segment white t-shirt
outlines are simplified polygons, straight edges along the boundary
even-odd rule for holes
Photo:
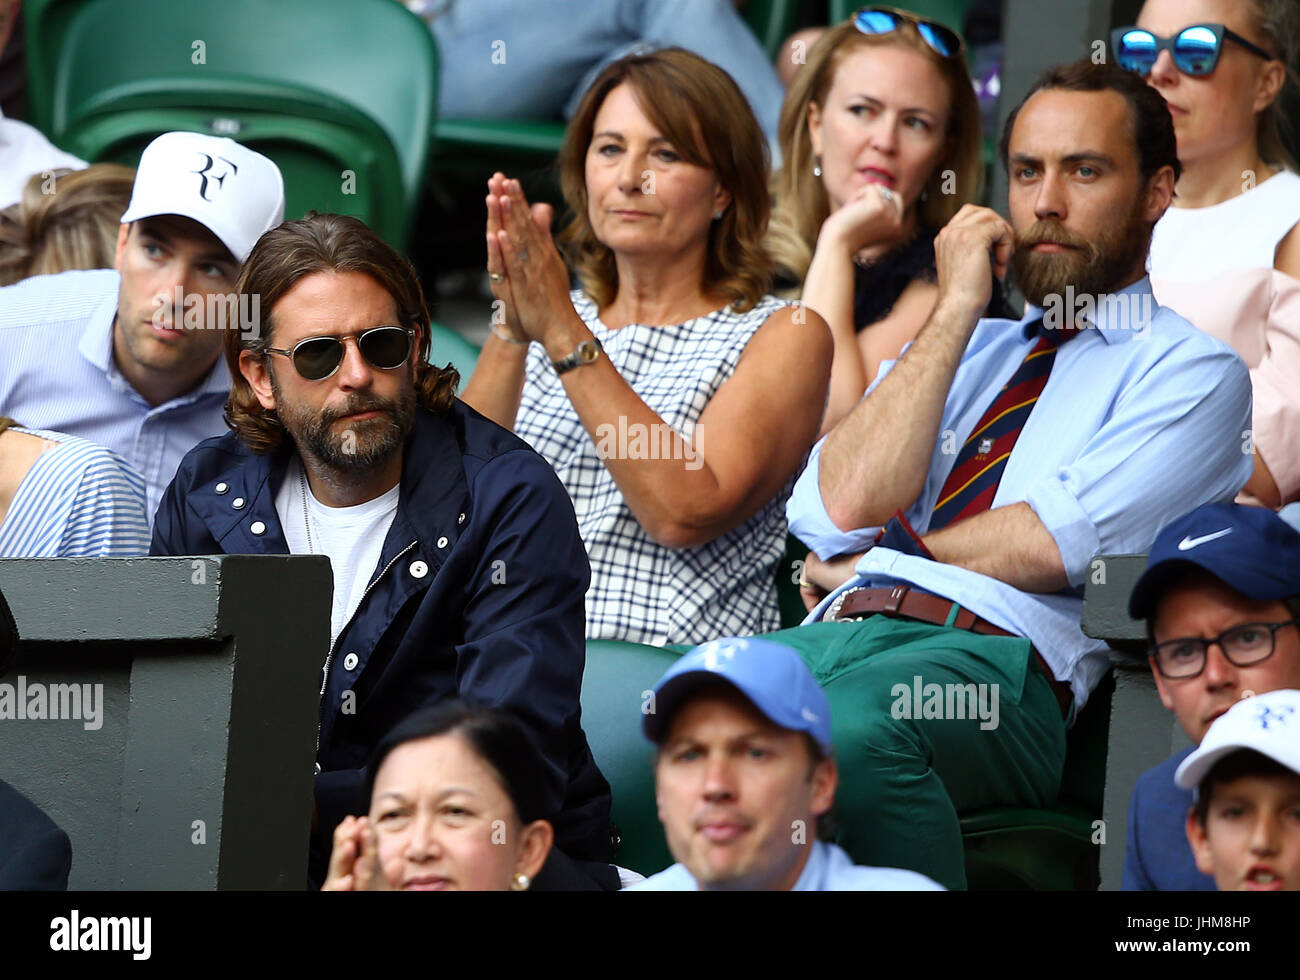
[[[368,585],[376,573],[385,538],[394,518],[399,498],[400,483],[373,500],[349,507],[329,507],[318,500],[304,479],[299,459],[293,458],[274,502],[291,554],[325,554],[331,561],[334,583],[331,623],[331,647],[355,611]],[[307,506],[306,520],[303,511],[304,486]],[[310,525],[310,547],[307,533],[307,521]]]

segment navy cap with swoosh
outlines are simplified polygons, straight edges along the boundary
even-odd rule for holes
[[[1152,615],[1161,596],[1176,579],[1191,569],[1203,569],[1246,598],[1265,602],[1300,595],[1300,532],[1267,508],[1228,503],[1204,504],[1166,526],[1157,536],[1149,554],[1147,567],[1130,595],[1129,612],[1134,619],[1147,619]]]

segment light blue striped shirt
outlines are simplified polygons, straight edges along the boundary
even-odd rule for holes
[[[58,443],[40,454],[20,483],[0,526],[0,557],[126,557],[148,555],[150,538],[145,509],[145,482],[116,453],[80,438],[43,430],[11,429]]]
[[[183,456],[201,440],[227,432],[222,415],[230,384],[224,361],[220,358],[194,391],[153,408],[129,383],[114,364],[112,336],[121,279],[115,270],[92,270],[33,277],[0,289],[0,415],[9,415],[24,426],[49,429],[78,436],[116,451],[147,481],[147,512],[150,521]]]
[[[1057,542],[1072,590],[1055,594],[1030,594],[975,571],[871,545],[880,528],[840,529],[828,517],[819,489],[820,441],[798,481],[787,508],[791,531],[823,559],[868,550],[856,566],[857,575],[816,607],[805,622],[819,620],[836,595],[853,586],[909,585],[946,597],[1000,627],[1030,639],[1059,679],[1070,681],[1078,708],[1107,669],[1106,643],[1085,636],[1080,627],[1083,583],[1105,570],[1092,564],[1096,556],[1147,552],[1161,526],[1205,502],[1231,500],[1251,475],[1251,390],[1248,370],[1237,353],[1154,301],[1145,277],[1096,310],[1093,326],[1060,346],[1047,385],[1014,446],[992,503],[993,508],[1026,501]],[[987,318],[976,326],[954,378],[944,408],[939,439],[921,495],[905,513],[916,532],[926,533],[936,500],[960,449],[1002,386],[1019,367],[1037,338],[1025,329],[1044,312],[1030,306],[1020,322]],[[884,362],[874,388],[896,362]]]

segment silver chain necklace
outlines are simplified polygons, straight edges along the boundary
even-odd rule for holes
[[[308,551],[309,554],[315,554],[310,524],[310,513],[308,508],[307,489],[305,474],[305,467],[300,467],[299,478],[305,530],[306,534]]]

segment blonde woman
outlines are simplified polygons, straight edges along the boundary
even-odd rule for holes
[[[1295,78],[1300,9],[1294,0],[1147,0],[1134,26],[1115,29],[1111,46],[1120,65],[1143,74],[1166,101],[1172,115],[1182,169],[1172,206],[1156,226],[1148,260],[1154,295],[1203,330],[1232,345],[1251,369],[1254,405],[1251,431],[1243,433],[1243,450],[1253,452],[1254,469],[1242,499],[1276,508],[1300,498],[1300,234],[1300,177],[1281,138],[1283,93]]]
[[[933,237],[961,206],[977,200],[982,182],[980,113],[959,38],[946,27],[888,7],[865,8],[823,34],[787,92],[779,129],[783,163],[775,182],[775,206],[768,244],[782,274],[797,284],[803,302],[828,322],[835,344],[829,402],[821,430],[824,435],[856,404],[884,361],[897,357],[928,317],[936,296]]]

